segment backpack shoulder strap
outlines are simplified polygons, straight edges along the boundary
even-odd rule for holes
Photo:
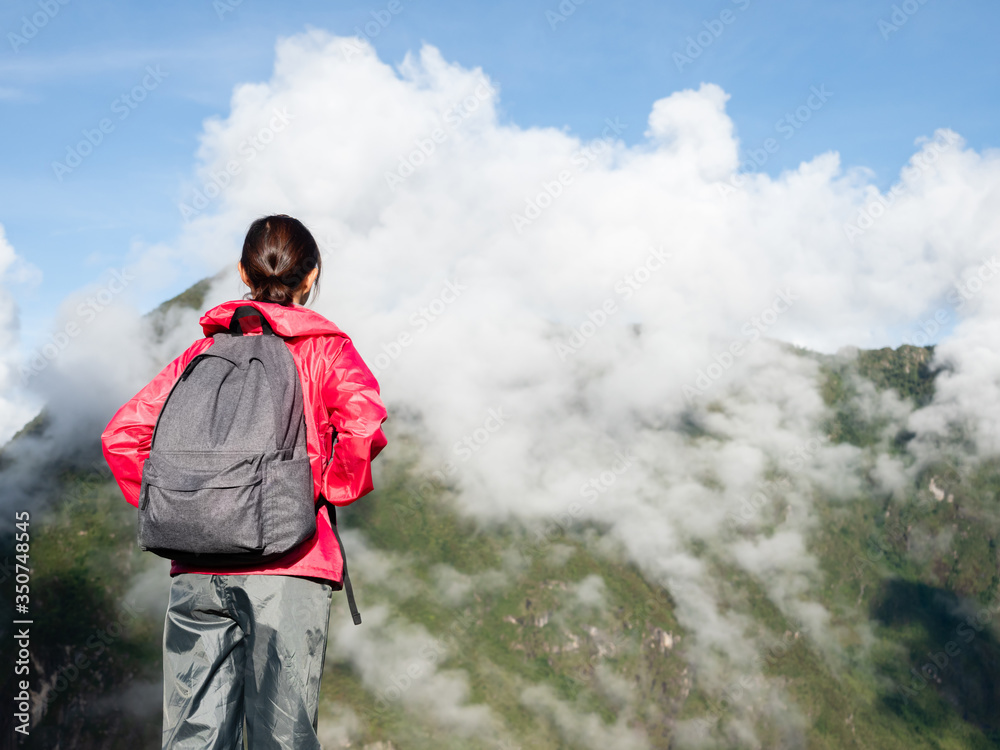
[[[343,585],[347,598],[350,611],[355,625],[361,625],[362,619],[357,607],[350,578],[349,578],[346,554],[339,532],[336,520],[336,507],[321,495],[320,502],[328,507],[333,531],[341,552],[343,567]]]

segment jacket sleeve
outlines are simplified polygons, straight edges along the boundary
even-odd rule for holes
[[[175,360],[169,364],[138,393],[116,412],[102,434],[102,449],[107,462],[127,501],[138,508],[141,481],[144,463],[149,454],[153,431],[163,405],[178,378],[191,360],[215,342],[210,337],[197,341]]]
[[[388,443],[381,426],[388,415],[381,399],[377,381],[349,339],[345,340],[323,385],[323,400],[328,410],[330,422],[337,432],[337,438],[330,461],[324,471],[324,495],[330,503],[340,506],[350,504],[373,489],[371,462]]]

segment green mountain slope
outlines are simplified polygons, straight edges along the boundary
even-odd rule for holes
[[[1000,748],[1000,576],[999,460],[970,469],[944,455],[905,490],[886,497],[872,484],[851,502],[816,500],[820,522],[809,541],[827,582],[819,597],[841,635],[842,653],[832,659],[784,616],[753,577],[718,560],[715,572],[746,604],[756,627],[775,636],[762,671],[784,688],[806,719],[800,735],[774,721],[761,688],[745,685],[725,700],[704,692],[687,650],[694,634],[679,625],[671,596],[652,583],[592,526],[548,527],[545,535],[512,524],[482,530],[456,512],[452,489],[418,473],[419,443],[404,423],[387,422],[391,448],[377,463],[376,492],[340,514],[365,624],[355,630],[341,595],[335,595],[319,725],[326,747],[386,748],[672,748],[696,719],[713,733],[712,747],[749,747],[725,732],[729,716],[750,716],[763,747],[858,748]],[[25,747],[72,749],[158,747],[160,640],[162,624],[142,596],[154,600],[166,574],[161,562],[137,551],[134,540],[135,517],[99,459],[89,468],[62,471],[43,514],[32,521],[33,688],[46,704]],[[872,456],[903,456],[911,436],[862,407],[865,389],[892,389],[921,406],[934,396],[929,349],[903,347],[834,358],[800,351],[821,361],[821,390],[833,415],[827,429],[831,440],[859,446]],[[13,540],[6,536],[1,555],[13,560]],[[194,292],[177,303],[202,304]]]

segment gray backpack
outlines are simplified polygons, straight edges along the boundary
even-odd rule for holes
[[[307,451],[302,389],[295,364],[287,346],[257,309],[248,305],[236,308],[228,333],[215,334],[213,345],[192,360],[172,388],[157,421],[141,482],[137,537],[141,549],[194,566],[248,566],[279,557],[314,535],[316,528],[313,476]],[[251,316],[259,317],[263,334],[244,336],[238,320]]]

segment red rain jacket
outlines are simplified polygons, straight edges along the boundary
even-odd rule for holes
[[[302,381],[308,450],[313,470],[315,497],[322,495],[336,506],[348,505],[373,489],[370,463],[387,443],[380,424],[387,418],[377,382],[355,349],[349,337],[319,313],[303,307],[234,300],[210,309],[200,320],[206,337],[195,342],[129,401],[114,416],[102,435],[103,453],[127,501],[137,508],[144,462],[148,456],[155,422],[174,384],[189,362],[214,343],[213,334],[226,331],[233,313],[240,305],[251,305],[263,313],[275,332],[286,340]],[[316,535],[282,557],[257,566],[201,570],[172,561],[170,575],[181,573],[227,574],[247,573],[310,576],[341,583],[343,563],[326,505],[319,509]],[[259,320],[252,317],[241,320],[245,333],[260,333]]]

